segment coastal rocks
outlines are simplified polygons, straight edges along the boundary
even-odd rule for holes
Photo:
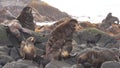
[[[9,55],[16,60],[20,58],[20,55],[19,50],[18,50],[14,47],[10,49],[10,51]]]
[[[108,62],[104,62],[101,67],[102,68],[119,68],[120,66],[120,62],[110,61],[106,61]]]
[[[88,47],[98,46],[102,47],[119,47],[118,41],[116,39],[102,31],[95,28],[88,28],[86,29],[85,29],[77,33],[74,37],[75,40],[79,45],[84,44]],[[114,45],[115,46],[113,46],[113,45]]]
[[[39,14],[46,18],[46,21],[56,21],[62,18],[69,17],[70,17],[67,13],[63,12],[60,11],[60,10],[53,7],[49,5],[43,1],[39,1],[35,0],[33,1],[28,5],[31,6],[38,10]]]
[[[10,40],[7,33],[6,28],[5,26],[1,25],[0,26],[0,63],[1,67],[5,65],[7,63],[9,63],[13,61],[17,60],[21,58],[19,54],[19,46],[18,48],[13,45],[11,41],[12,41],[17,44],[19,44],[19,43],[13,40],[10,41]],[[36,40],[35,44],[38,58],[35,60],[40,59],[40,64],[41,62],[41,57],[45,52],[45,42],[47,42],[47,37],[43,37],[40,33],[36,33],[33,31],[31,31],[31,35],[27,35],[25,34],[26,37],[31,36],[35,37],[36,39],[34,40]],[[32,65],[30,66],[34,68]],[[9,65],[8,68],[10,68]],[[10,67],[13,68],[15,67]],[[29,66],[28,64],[27,66]]]
[[[0,46],[0,50],[1,54],[2,52],[7,55],[9,54],[10,48],[9,48],[6,46]]]
[[[55,61],[51,61],[51,62],[47,64],[45,68],[70,68],[71,66],[71,65],[61,61],[53,60]]]
[[[0,46],[9,45],[11,45],[11,42],[10,42],[8,37],[7,36],[6,27],[5,27],[2,25],[0,25]],[[6,44],[6,42],[7,42],[7,43]]]
[[[13,61],[15,60],[11,57],[7,55],[0,55],[0,65],[2,65],[2,66],[9,62]]]
[[[40,68],[39,65],[34,62],[27,60],[17,60],[19,61],[14,61],[10,63],[8,63],[4,66],[2,67],[5,68]]]

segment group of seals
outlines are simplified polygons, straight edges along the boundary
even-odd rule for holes
[[[10,41],[13,42],[12,44],[16,46],[16,48],[18,52],[20,47],[20,53],[21,57],[23,57],[25,59],[30,59],[35,57],[36,53],[35,54],[34,40],[35,42],[34,37],[30,37],[29,35],[29,37],[25,37],[24,33],[25,34],[27,34],[31,35],[31,30],[35,30],[35,25],[33,21],[32,8],[27,6],[28,7],[23,8],[22,12],[21,13],[16,19],[10,20],[8,24],[4,26],[7,26],[8,28],[7,27],[7,32],[10,38]],[[19,43],[17,45],[15,44],[13,43],[16,41],[17,42]],[[13,39],[15,40],[15,41],[14,42]]]

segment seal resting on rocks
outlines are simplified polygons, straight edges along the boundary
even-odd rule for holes
[[[119,61],[119,53],[118,53],[118,50],[116,51],[116,49],[108,49],[107,48],[105,49],[105,48],[101,48],[101,49],[99,48],[98,50],[95,50],[95,49],[86,49],[79,55],[79,57],[78,57],[78,63],[85,64],[85,63],[90,63],[93,68],[100,68],[101,64],[106,61]],[[100,49],[100,50],[99,49]],[[117,53],[116,52],[117,52]]]
[[[36,52],[34,44],[35,40],[35,38],[34,37],[30,37],[28,38],[24,41],[21,42],[20,53],[20,54],[23,58],[24,59],[30,59],[30,60],[36,57]]]
[[[29,29],[25,28],[22,27],[18,20],[14,19],[14,20],[9,21],[9,24],[2,24],[6,27],[8,28],[6,30],[8,35],[12,35],[11,39],[13,37],[17,38],[15,39],[19,41],[19,45],[23,39],[24,41],[25,39],[24,35],[25,33],[31,35],[32,33]]]

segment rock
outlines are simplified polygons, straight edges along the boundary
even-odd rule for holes
[[[45,66],[45,68],[70,68],[71,66],[71,65],[66,63],[62,61],[58,61],[54,60],[55,61],[52,61]]]
[[[15,19],[15,18],[8,9],[9,8],[5,7],[1,10],[0,11],[0,22],[5,22],[6,20],[10,20]],[[1,6],[1,8],[2,8],[2,7]]]
[[[8,38],[7,35],[6,28],[2,25],[0,25],[0,46],[9,45],[11,45],[11,43]]]
[[[62,18],[65,18],[65,17],[70,17],[67,13],[64,12],[61,12],[59,9],[57,9],[47,4],[47,3],[45,3],[44,1],[37,1],[37,0],[32,1],[31,3],[29,3],[29,6],[31,6],[39,11],[38,12],[41,17],[41,19],[43,17],[44,20],[43,21],[56,21]],[[42,20],[41,21],[42,21]]]
[[[0,65],[0,68],[2,68],[2,65]]]
[[[0,46],[0,52],[8,55],[9,54],[9,50],[11,50],[6,46]]]
[[[9,10],[11,13],[12,14],[16,17],[18,16],[19,13],[20,15],[20,11],[27,5],[31,6],[32,7],[37,10],[39,11],[35,12],[34,13],[35,16],[36,14],[35,21],[55,21],[65,17],[70,17],[67,13],[63,12],[62,12],[58,9],[51,6],[45,2],[44,2],[40,0],[28,0],[30,1],[26,0],[20,0],[18,1],[14,0],[10,1],[6,0],[7,1],[2,1],[0,0],[1,2],[0,3],[0,7],[3,8],[1,6],[4,6],[9,7]],[[11,4],[7,4],[10,2],[11,2]]]
[[[14,61],[10,63],[8,63],[4,66],[2,67],[5,68],[39,68],[39,65],[29,60],[21,60],[17,61]]]
[[[0,55],[0,65],[4,65],[9,62],[13,61],[15,60],[11,57],[7,55]]]
[[[35,45],[36,47],[40,49],[45,50],[46,47],[45,46],[48,40],[49,36],[47,35],[48,36],[43,36],[43,34],[39,33],[35,33],[32,35],[36,38]]]
[[[98,46],[103,47],[110,47],[108,48],[115,47],[119,47],[118,41],[111,36],[102,31],[95,28],[88,28],[83,30],[79,32],[77,32],[79,33],[74,36],[75,41],[79,44],[77,45],[86,44],[87,46],[88,47]]]
[[[76,64],[77,60],[75,56],[69,56],[69,57],[64,59],[64,62],[69,64],[72,65]]]
[[[101,68],[120,68],[120,62],[110,61],[106,61],[108,62],[104,62],[101,66]]]
[[[41,56],[46,53],[45,52],[45,51],[36,47],[36,55]]]
[[[95,28],[87,28],[89,29],[85,29],[77,33],[75,37],[74,36],[75,41],[79,44],[82,44],[87,43],[88,40],[92,40],[95,41],[93,40],[98,40],[97,42],[96,43],[99,41],[98,39],[99,39],[101,38],[96,39],[98,38],[95,39],[95,36],[98,34],[103,34],[103,32]]]
[[[19,50],[17,50],[18,48],[17,49],[14,47],[12,48],[11,48],[10,52],[10,56],[16,60],[20,58]]]
[[[9,55],[7,53],[3,52],[0,51],[0,55]]]
[[[71,65],[73,66],[69,68],[84,68],[82,64],[74,64],[76,65]]]

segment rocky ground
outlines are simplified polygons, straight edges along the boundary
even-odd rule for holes
[[[36,38],[34,45],[35,45],[36,57],[35,57],[31,60],[23,59],[20,54],[20,45],[18,41],[18,39],[14,38],[14,36],[11,37],[9,32],[7,31],[7,27],[2,24],[0,26],[0,68],[119,68],[120,66],[120,60],[119,62],[120,52],[119,50],[120,46],[120,25],[116,24],[112,24],[108,29],[101,29],[100,25],[102,24],[100,23],[94,24],[90,22],[79,22],[78,27],[75,28],[79,29],[74,33],[72,42],[73,48],[68,58],[63,58],[60,60],[54,60],[50,61],[46,60],[44,54],[45,56],[46,50],[46,44],[48,40],[50,37],[51,32],[60,24],[66,21],[67,18],[66,18],[63,17],[68,17],[69,19],[69,15],[63,12],[61,12],[57,9],[52,7],[45,3],[40,1],[41,0],[32,0],[34,1],[30,1],[28,5],[32,6],[34,8],[33,11],[38,15],[35,15],[35,20],[38,21],[53,21],[57,20],[58,21],[54,24],[49,26],[36,26],[36,27],[35,31],[30,30],[31,34],[25,34],[25,36],[32,36]],[[23,7],[24,6],[17,6],[13,5],[9,7],[12,10],[7,11],[6,12],[7,8],[0,10],[0,23],[6,23],[6,19],[7,19],[11,20],[15,18],[13,17],[14,15],[16,18],[17,15]],[[20,0],[23,1],[19,3],[23,4],[27,2],[27,0],[26,0]],[[15,13],[10,11],[14,10],[15,9],[19,11]],[[5,3],[3,2],[7,0],[1,0],[0,3]],[[4,8],[3,7],[3,5],[0,5],[0,7]],[[14,2],[14,0],[13,0],[13,4]],[[12,13],[10,14],[9,12],[10,12]],[[62,18],[64,18],[64,19],[60,19]],[[15,7],[17,8],[12,8]],[[11,14],[13,15],[12,17]],[[48,13],[49,11],[49,15]]]
[[[75,34],[74,32],[73,45],[73,49],[71,53],[72,56],[73,54],[73,57],[68,58],[61,61],[57,61],[57,60],[49,62],[45,60],[43,60],[45,59],[41,56],[45,54],[45,46],[48,39],[51,31],[57,26],[54,25],[45,27],[47,28],[45,30],[43,25],[43,29],[35,32],[33,30],[32,32],[32,36],[33,36],[37,39],[35,45],[37,53],[37,57],[32,60],[23,60],[20,55],[19,53],[20,52],[16,50],[16,47],[18,44],[16,40],[10,40],[8,35],[6,31],[6,27],[5,27],[2,25],[0,25],[0,68],[44,68],[42,67],[49,68],[77,68],[76,66],[80,66],[78,68],[92,68],[90,67],[86,67],[86,66],[81,64],[77,64],[77,56],[74,55],[78,54],[77,55],[81,53],[86,49],[89,48],[97,49],[100,50],[102,48],[107,48],[112,49],[110,48],[115,48],[119,51],[120,43],[119,39],[116,39],[116,35],[118,36],[117,38],[119,38],[119,31],[117,34],[111,31],[112,35],[108,33],[110,33],[110,31],[106,32],[99,29],[96,24],[93,24],[89,22],[83,22],[79,24],[81,26],[80,30],[78,30]],[[100,67],[103,68],[115,68],[113,67],[108,65],[112,65],[119,68],[119,62],[116,62],[112,61],[110,62],[106,62]],[[53,27],[53,26],[55,27],[50,29],[48,28]],[[100,37],[96,37],[99,36],[100,34]],[[47,30],[48,29],[50,30]]]

